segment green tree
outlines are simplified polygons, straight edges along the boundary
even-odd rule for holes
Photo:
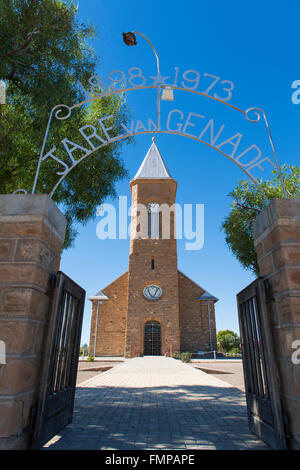
[[[4,80],[7,86],[7,104],[1,106],[0,115],[0,193],[10,193],[21,188],[31,192],[32,186],[44,135],[51,109],[58,104],[72,105],[86,99],[78,84],[78,80],[88,89],[88,79],[95,74],[97,57],[89,42],[97,32],[92,25],[78,22],[75,2],[68,0],[0,0],[0,79]],[[69,222],[64,247],[70,246],[76,235],[76,226],[78,222],[84,224],[95,215],[97,205],[102,203],[106,196],[115,196],[115,183],[127,174],[120,156],[122,143],[115,142],[95,152],[70,172],[53,196]],[[91,106],[84,106],[76,109],[66,121],[52,120],[46,151],[57,145],[64,137],[74,137],[76,144],[83,145],[83,137],[77,130],[84,125],[95,124],[95,117],[112,115],[113,126],[117,134],[121,134],[121,123],[126,123],[128,117],[123,97],[113,96],[93,101]],[[60,170],[53,159],[49,158],[42,164],[36,193],[49,193],[58,179],[56,172]],[[70,163],[65,151],[58,148],[55,155],[61,160]],[[75,158],[81,157],[80,150],[75,150]]]
[[[84,353],[84,356],[87,356],[88,354],[88,344],[84,343],[86,344],[83,344],[80,348],[80,355],[81,357]]]
[[[217,333],[217,344],[220,351],[224,352],[228,352],[234,349],[239,348],[240,343],[240,339],[237,333],[234,332],[230,330],[222,330]]]
[[[223,221],[221,226],[225,233],[225,239],[232,252],[244,268],[252,270],[257,276],[259,272],[256,253],[252,233],[252,223],[260,212],[265,208],[268,203],[256,186],[251,182],[247,180],[241,180],[236,189],[229,194],[233,201],[228,215]],[[297,166],[285,165],[280,166],[288,197],[292,198],[300,196],[300,168]],[[279,177],[274,170],[274,177],[265,182],[261,182],[261,187],[269,201],[274,198],[284,198],[283,189]]]

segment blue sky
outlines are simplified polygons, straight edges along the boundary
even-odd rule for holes
[[[122,70],[126,73],[130,67],[140,67],[149,84],[149,76],[156,73],[155,57],[149,45],[140,36],[136,47],[127,47],[122,41],[122,32],[137,30],[149,37],[159,53],[162,75],[170,76],[169,83],[174,79],[174,67],[179,67],[179,81],[184,71],[195,70],[200,73],[199,92],[205,88],[205,73],[232,81],[235,85],[230,103],[240,108],[261,107],[267,114],[280,163],[299,164],[300,106],[291,103],[291,83],[300,78],[298,50],[300,2],[290,0],[284,3],[264,1],[190,1],[186,4],[177,0],[169,1],[147,0],[116,1],[80,0],[79,5],[79,20],[90,21],[98,26],[98,35],[93,44],[99,56],[98,73],[105,78],[111,70]],[[205,204],[205,240],[203,249],[196,251],[185,251],[184,241],[178,241],[178,268],[220,299],[216,306],[217,330],[230,329],[239,332],[236,306],[236,294],[254,279],[252,274],[242,268],[229,251],[219,226],[229,210],[230,200],[227,195],[244,175],[241,170],[218,152],[202,144],[180,136],[158,135],[156,142],[171,173],[178,183],[177,202],[183,204]],[[62,254],[61,269],[86,289],[87,299],[128,269],[129,240],[99,240],[96,235],[96,224],[101,219],[97,218],[84,227],[78,226],[79,234],[73,247]],[[177,91],[174,102],[162,102],[162,121],[171,109],[181,109],[185,116],[190,112],[205,115],[220,124],[225,123],[229,137],[236,132],[244,133],[245,147],[255,143],[268,157],[271,153],[263,123],[253,124],[245,123],[240,114],[220,104],[196,95]],[[130,196],[129,181],[137,171],[151,143],[151,135],[143,135],[135,138],[135,142],[123,148],[123,158],[130,177],[117,184],[117,194]],[[128,104],[133,120],[154,118],[155,90],[139,91],[128,94]],[[91,303],[87,300],[84,317],[82,343],[88,342],[91,313]]]

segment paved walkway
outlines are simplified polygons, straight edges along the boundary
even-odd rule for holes
[[[214,360],[208,361],[200,360],[202,361],[193,361],[193,365],[207,373],[210,373],[217,378],[228,383],[233,387],[237,388],[245,392],[244,380],[243,367],[242,360],[223,360],[218,359],[215,362]],[[218,373],[214,373],[215,370]]]
[[[263,449],[267,448],[262,442],[249,432],[244,393],[229,384],[177,360],[163,357],[146,357],[130,359],[108,371],[80,384],[76,392],[73,422],[44,446],[49,449]]]

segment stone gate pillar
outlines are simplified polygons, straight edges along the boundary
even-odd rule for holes
[[[66,225],[66,220],[53,201],[46,195],[21,195],[0,195],[0,336],[1,346],[5,345],[6,359],[1,356],[0,371],[0,449],[26,449],[30,438],[32,416],[34,415],[43,357],[43,347],[47,332],[49,299],[48,295],[50,274],[55,272],[59,269],[61,248],[64,240]]]
[[[253,225],[253,233],[261,276],[269,280],[271,287],[271,301],[268,306],[275,357],[278,370],[280,390],[288,447],[294,449],[300,449],[300,199],[274,199],[262,213],[258,215]]]

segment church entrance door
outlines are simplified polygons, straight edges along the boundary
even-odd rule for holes
[[[145,324],[144,331],[144,355],[153,355],[151,356],[161,355],[161,326],[159,322],[155,321],[149,321]]]

